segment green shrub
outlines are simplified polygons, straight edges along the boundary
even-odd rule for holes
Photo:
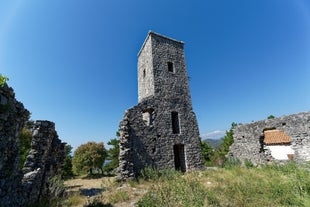
[[[53,198],[62,197],[64,195],[65,189],[64,181],[62,179],[60,174],[58,175],[56,175],[48,179],[48,184],[50,195]]]
[[[115,204],[115,203],[128,201],[130,198],[127,192],[122,190],[118,190],[120,191],[117,191],[111,194],[109,199],[110,203]]]
[[[244,164],[246,168],[250,168],[254,167],[253,163],[249,160],[247,158],[244,162]]]
[[[141,174],[139,178],[146,180],[146,181],[151,180],[160,180],[158,179],[164,180],[169,179],[173,179],[177,176],[182,175],[182,172],[174,170],[175,169],[170,169],[158,170],[157,168],[153,167],[147,167],[143,169],[140,174]]]
[[[3,87],[9,79],[8,77],[4,76],[0,73],[0,86]]]
[[[148,167],[145,168],[141,170],[141,174],[140,178],[143,178],[145,180],[155,180],[159,178],[160,177],[160,173],[158,169],[157,168],[148,166]]]
[[[228,169],[234,167],[240,167],[242,163],[241,162],[238,158],[230,157],[226,158],[226,159],[224,163],[224,167]]]

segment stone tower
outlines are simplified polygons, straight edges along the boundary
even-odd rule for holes
[[[203,164],[200,148],[198,124],[194,113],[192,107],[185,61],[184,50],[184,43],[161,35],[150,31],[138,55],[138,105],[126,111],[123,119],[120,123],[120,164],[119,169],[121,178],[125,179],[139,175],[140,171],[147,166],[155,167],[161,169],[171,168],[184,171],[202,168]]]

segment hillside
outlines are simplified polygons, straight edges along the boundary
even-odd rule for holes
[[[202,141],[205,141],[210,144],[210,146],[214,149],[215,149],[222,143],[223,139],[224,138],[219,139],[206,139]]]
[[[310,164],[298,165],[295,163],[290,163],[286,165],[271,165],[255,168],[247,162],[247,167],[240,167],[238,162],[231,162],[226,164],[226,168],[219,168],[182,174],[178,172],[169,170],[160,172],[148,169],[143,174],[142,178],[137,181],[129,181],[126,183],[115,183],[113,177],[108,177],[93,179],[75,179],[66,181],[66,188],[69,193],[67,198],[57,201],[57,206],[111,206],[109,207],[145,206],[149,207],[156,206],[181,206],[185,207],[198,206],[221,206],[225,207],[232,206],[310,206]],[[51,206],[55,206],[54,202]]]

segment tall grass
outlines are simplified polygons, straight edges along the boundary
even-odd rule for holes
[[[165,176],[165,173],[158,182],[154,182],[151,187],[149,191],[138,201],[137,205],[140,207],[146,207],[169,206],[196,207],[204,206],[204,201],[206,196],[206,192],[203,186],[197,177],[190,175],[182,175],[175,171],[176,172],[169,171]]]
[[[277,165],[265,166],[261,168],[252,168],[248,169],[246,168],[234,167],[230,169],[224,169],[214,172],[209,172],[205,175],[214,183],[211,187],[207,188],[207,202],[209,206],[270,206],[308,206],[310,199],[310,176],[309,172],[305,166],[299,166],[295,163],[290,163],[286,165]]]

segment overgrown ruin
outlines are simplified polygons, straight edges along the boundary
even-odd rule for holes
[[[26,206],[35,202],[42,198],[48,198],[49,194],[49,184],[48,179],[57,174],[61,168],[65,156],[64,145],[58,138],[54,123],[47,121],[36,121],[32,130],[33,136],[31,146],[31,151],[27,157],[23,170],[20,169],[19,140],[20,133],[30,115],[29,111],[24,108],[23,104],[19,102],[15,99],[14,90],[5,84],[0,87],[0,206],[9,207]]]
[[[120,154],[119,159],[120,163],[119,168],[120,178],[124,180],[138,176],[143,168],[150,167],[161,169],[175,169],[184,171],[202,168],[203,164],[200,147],[199,132],[196,117],[193,111],[190,94],[184,54],[184,43],[161,35],[150,31],[138,55],[138,105],[131,108],[126,111],[123,119],[120,123]]]
[[[288,160],[293,160],[300,162],[310,161],[310,112],[304,112],[287,116],[259,121],[248,124],[241,124],[234,128],[233,132],[234,142],[230,148],[229,155],[243,161],[248,160],[256,164],[272,162],[280,162]]]

